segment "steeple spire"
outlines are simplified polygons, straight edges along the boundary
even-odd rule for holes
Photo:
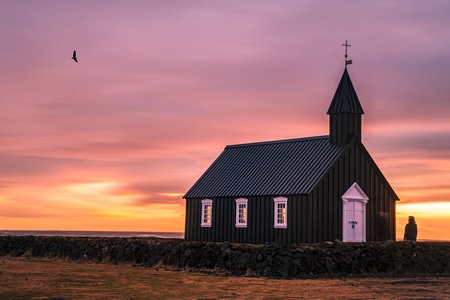
[[[347,60],[347,49],[350,45],[349,46],[346,40],[346,43],[342,45],[346,47],[346,55],[345,53],[346,62],[345,69],[337,88],[327,113],[329,115],[330,137],[330,143],[337,145],[342,145],[347,143],[354,135],[361,139],[361,116],[364,112],[361,105],[347,70],[347,65],[352,63],[352,61]]]
[[[345,68],[342,76],[335,93],[329,108],[327,114],[332,115],[330,114],[345,113],[364,114],[363,110],[357,95],[354,87],[348,73],[347,68]]]

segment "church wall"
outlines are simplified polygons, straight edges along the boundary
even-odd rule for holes
[[[236,243],[242,243],[261,244],[275,242],[282,244],[298,243],[307,242],[312,240],[311,227],[312,217],[311,210],[318,210],[318,206],[312,206],[308,196],[306,195],[277,195],[273,196],[269,196],[247,197],[248,201],[248,224],[246,228],[236,228],[235,224],[236,220],[236,215],[235,199],[240,197],[208,198],[213,200],[212,213],[212,227],[200,227],[201,215],[201,199],[186,199],[185,238],[186,241],[229,242]],[[274,198],[279,196],[288,197],[287,220],[288,224],[287,228],[274,228]]]

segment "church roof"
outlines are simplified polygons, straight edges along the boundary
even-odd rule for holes
[[[357,95],[346,68],[345,68],[344,72],[335,93],[329,108],[327,114],[349,113],[360,114],[365,114],[360,103]]]
[[[345,146],[337,146],[329,143],[329,136],[314,137],[255,143],[233,145],[227,146],[221,154],[191,188],[183,198],[196,198],[242,196],[277,195],[309,194],[318,182],[329,169],[342,152]]]

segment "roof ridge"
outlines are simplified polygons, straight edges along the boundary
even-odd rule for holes
[[[226,149],[231,148],[245,147],[263,145],[273,144],[288,143],[295,142],[308,141],[322,139],[329,139],[329,135],[325,135],[321,136],[314,136],[310,137],[296,138],[279,140],[269,141],[255,142],[239,144],[228,145],[224,148]]]

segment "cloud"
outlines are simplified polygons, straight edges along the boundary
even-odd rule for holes
[[[12,205],[8,206],[2,204],[2,209],[0,212],[0,217],[8,218],[29,219],[34,219],[53,218],[57,216],[57,214],[55,213],[42,211],[38,209],[34,209],[30,207],[23,207],[19,209],[17,204]]]
[[[120,186],[110,191],[110,194],[116,196],[126,197],[128,205],[137,206],[143,206],[151,204],[164,204],[168,205],[175,204],[179,205],[184,204],[184,200],[182,200],[186,187],[178,182],[174,182],[172,179],[168,178],[169,179],[150,182],[131,183]]]
[[[448,160],[450,157],[450,132],[440,130],[440,128],[433,131],[427,131],[423,132],[417,131],[415,132],[405,127],[405,131],[401,131],[391,136],[385,136],[381,133],[379,137],[375,132],[368,139],[368,143],[375,148],[377,152],[386,153],[397,156],[400,158],[406,159],[426,160],[432,164],[434,161],[441,160]]]

